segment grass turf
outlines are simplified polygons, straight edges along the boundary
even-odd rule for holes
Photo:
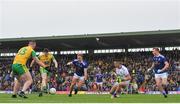
[[[36,94],[29,94],[28,97],[30,98],[26,99],[20,98],[21,97],[15,98],[11,98],[11,94],[0,94],[0,103],[180,103],[180,95],[168,95],[168,98],[165,98],[161,95],[145,95],[141,94],[135,95],[123,95],[119,98],[112,99],[111,100],[110,95],[74,95],[71,97],[66,96],[68,95],[45,95],[42,97],[38,97],[38,95]]]

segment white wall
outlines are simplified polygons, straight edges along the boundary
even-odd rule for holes
[[[41,36],[58,35],[71,35],[76,34],[97,33],[118,32],[137,31],[156,30],[160,29],[162,30],[171,29],[175,29],[180,28],[180,0],[0,0],[0,38],[21,37]]]

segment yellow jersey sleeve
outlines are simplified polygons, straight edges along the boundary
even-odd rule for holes
[[[36,52],[33,50],[31,55],[32,57],[36,57]]]
[[[51,60],[54,60],[55,59],[53,55],[51,53]]]
[[[25,65],[26,64],[28,59],[31,57],[36,57],[36,53],[35,52],[32,48],[33,47],[27,46],[25,47],[23,47],[19,50],[14,59],[13,64],[20,64]]]
[[[43,53],[41,53],[38,57],[40,61],[42,61],[44,64],[49,65],[51,64],[53,58],[54,58],[52,54],[48,53],[50,54],[46,55]]]

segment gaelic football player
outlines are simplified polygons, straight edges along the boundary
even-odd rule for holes
[[[36,46],[36,42],[34,41],[29,41],[29,42],[28,46],[23,47],[20,49],[19,50],[14,59],[12,66],[12,70],[13,74],[15,77],[14,84],[13,93],[12,97],[15,98],[17,97],[17,93],[20,97],[27,98],[28,98],[25,94],[25,92],[29,87],[32,83],[32,78],[30,73],[29,70],[26,65],[27,61],[30,57],[32,57],[34,61],[44,68],[47,66],[39,60],[36,56],[36,52],[34,50]],[[20,82],[23,81],[24,81],[24,84],[21,91],[18,94],[18,90],[20,89]]]
[[[46,65],[48,66],[46,68],[42,67],[40,67],[40,70],[39,68],[41,75],[42,79],[41,88],[41,92],[39,93],[39,97],[43,96],[43,92],[46,93],[47,91],[48,77],[48,75],[50,71],[50,66],[52,62],[54,63],[56,70],[58,68],[58,64],[56,60],[52,54],[51,54],[47,48],[45,48],[42,53],[40,53],[38,57],[41,62],[42,62]],[[34,62],[34,59],[31,63],[30,67],[32,67]]]
[[[83,60],[83,55],[81,54],[77,54],[77,59],[75,59],[71,62],[68,62],[67,65],[74,65],[75,69],[75,72],[70,86],[70,90],[69,97],[73,96],[72,95],[72,92],[74,88],[74,87],[77,83],[77,88],[75,88],[75,94],[77,94],[78,90],[81,90],[79,89],[83,86],[82,85],[86,83],[88,75],[87,74],[88,64],[87,62]]]
[[[131,77],[127,68],[123,65],[122,65],[120,61],[114,61],[115,70],[116,80],[116,81],[110,91],[111,96],[112,94],[111,98],[115,98],[120,96],[119,95],[121,91],[121,89],[127,87],[129,85],[131,78]]]
[[[153,48],[152,52],[154,56],[153,59],[153,63],[151,67],[151,68],[148,69],[148,71],[152,70],[153,69],[155,74],[155,78],[156,84],[158,88],[165,98],[167,98],[168,91],[167,88],[167,80],[168,74],[167,72],[169,67],[169,63],[168,62],[164,56],[160,54],[159,49],[160,48]]]

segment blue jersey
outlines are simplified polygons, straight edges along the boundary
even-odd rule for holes
[[[166,60],[167,61],[165,57],[162,55],[157,55],[159,56],[155,56],[153,57],[154,67],[154,71],[157,75],[158,72],[157,71],[162,69],[163,68],[164,68]],[[162,71],[164,72],[160,72],[163,73],[168,71]]]
[[[72,61],[73,65],[74,65],[76,70],[75,69],[75,73],[79,76],[84,76],[84,71],[87,67],[88,69],[88,63],[84,61],[80,62],[76,59]]]
[[[96,74],[96,82],[103,82],[103,75],[101,74]]]

